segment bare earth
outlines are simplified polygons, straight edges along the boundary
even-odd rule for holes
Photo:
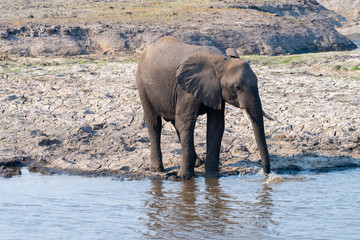
[[[136,55],[131,58],[120,57],[114,58],[20,58],[4,60],[0,67],[1,76],[0,81],[0,158],[2,167],[29,165],[32,170],[45,173],[106,174],[134,177],[171,177],[179,168],[181,149],[175,131],[170,123],[165,123],[162,138],[162,147],[166,173],[150,173],[149,168],[149,139],[135,83]],[[259,79],[259,87],[264,110],[279,121],[264,121],[273,171],[294,170],[317,170],[339,167],[360,166],[360,81],[359,74],[360,52],[334,52],[280,57],[246,56]],[[239,109],[227,105],[226,124],[221,153],[221,171],[223,175],[253,173],[261,170],[251,127]],[[205,150],[206,117],[202,116],[198,119],[195,136],[197,153],[204,158]],[[201,166],[196,172],[201,176],[204,170]]]

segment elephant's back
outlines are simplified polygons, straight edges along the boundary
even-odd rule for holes
[[[176,74],[176,69],[187,57],[191,51],[193,47],[185,44],[173,37],[163,37],[149,47],[142,55],[139,62],[141,69],[142,74],[145,74],[152,77],[147,80],[156,81],[156,78],[168,77],[171,75]],[[161,76],[165,74],[167,76]]]
[[[154,83],[161,80],[162,84],[165,78],[168,81],[175,81],[177,68],[183,62],[190,56],[197,53],[205,53],[209,54],[216,55],[226,56],[222,51],[215,47],[206,46],[202,46],[192,45],[186,44],[175,38],[170,36],[160,38],[157,42],[153,44],[144,52],[140,58],[139,63],[139,69],[144,80],[150,83]]]
[[[185,44],[173,37],[163,37],[149,47],[141,56],[138,64],[137,77],[138,87],[141,92],[156,109],[160,115],[169,120],[172,120],[175,111],[178,94],[186,94],[179,85],[176,77],[177,69],[187,58],[193,54],[202,52],[210,54],[223,54],[220,50],[214,47],[208,47]]]

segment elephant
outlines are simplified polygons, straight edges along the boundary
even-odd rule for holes
[[[150,170],[154,172],[164,172],[160,142],[162,126],[162,119],[171,122],[175,128],[181,145],[181,158],[180,169],[176,176],[190,179],[196,175],[194,169],[197,156],[194,145],[194,130],[197,117],[203,114],[207,114],[207,118],[205,172],[205,177],[219,177],[219,157],[225,122],[224,118],[225,102],[241,109],[245,115],[250,119],[262,161],[262,167],[265,174],[270,173],[270,160],[264,130],[264,123],[263,116],[268,116],[263,112],[257,84],[257,79],[248,62],[240,59],[234,49],[229,49],[225,52],[218,48],[211,46],[202,46],[186,44],[174,37],[168,36],[161,38],[146,49],[140,56],[136,73],[136,82],[150,138]]]

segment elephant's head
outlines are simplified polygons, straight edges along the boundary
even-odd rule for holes
[[[177,74],[177,79],[181,87],[187,92],[191,94],[207,106],[217,110],[221,109],[223,100],[241,109],[246,117],[250,119],[253,127],[255,137],[262,160],[262,165],[264,173],[270,173],[270,164],[269,155],[266,143],[264,128],[263,115],[267,117],[263,111],[258,91],[257,78],[247,62],[240,59],[235,56],[227,57],[223,57],[206,54],[194,54],[187,59],[178,67]]]

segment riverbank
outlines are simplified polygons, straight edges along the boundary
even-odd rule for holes
[[[277,122],[265,122],[266,133],[273,170],[280,172],[286,170],[318,170],[337,167],[359,166],[360,117],[358,93],[360,89],[359,71],[360,53],[353,51],[316,53],[311,52],[350,50],[356,47],[353,42],[359,40],[358,19],[349,20],[312,0],[282,0],[270,1],[262,0],[236,1],[134,1],[130,2],[89,0],[61,1],[47,1],[3,0],[0,6],[0,176],[10,177],[21,173],[19,167],[26,166],[31,170],[46,173],[62,173],[143,177],[172,178],[179,168],[180,146],[172,125],[165,122],[162,138],[166,173],[153,173],[149,172],[149,140],[134,80],[138,57],[142,50],[162,36],[171,35],[191,44],[236,48],[242,58],[250,62],[259,79],[260,91],[264,110],[276,118]],[[259,162],[251,128],[238,109],[227,105],[226,126],[221,153],[221,171],[222,175],[253,173],[259,171]],[[205,152],[205,118],[200,116],[195,136],[197,152],[203,159]],[[204,170],[201,166],[196,173],[202,175]]]
[[[171,178],[179,168],[181,148],[174,130],[171,124],[165,122],[162,138],[162,145],[165,169],[165,173],[153,173],[149,171],[149,140],[135,83],[135,76],[137,55],[119,57],[88,56],[67,58],[12,58],[2,61],[0,68],[0,111],[2,115],[0,122],[0,156],[3,175],[11,176],[10,167],[27,166],[32,170],[48,174],[59,173],[102,175],[113,175],[139,177]],[[259,79],[259,88],[264,110],[278,120],[272,122],[265,119],[265,127],[273,171],[280,172],[286,170],[321,170],[338,167],[360,166],[360,104],[358,96],[360,89],[360,52],[329,52],[296,55],[292,56],[243,56],[251,65]],[[246,120],[239,109],[227,105],[226,114],[226,125],[221,152],[221,174],[225,175],[253,173],[261,169],[250,123]],[[205,154],[206,117],[202,116],[198,119],[195,135],[197,153],[203,158]],[[201,167],[195,170],[200,177],[205,170]]]

